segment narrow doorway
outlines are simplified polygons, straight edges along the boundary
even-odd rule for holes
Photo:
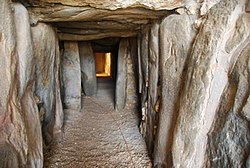
[[[116,63],[115,58],[115,54],[111,52],[96,52],[94,53],[95,57],[96,72],[97,82],[97,96],[100,97],[105,97],[110,100],[110,102],[114,103],[115,95],[115,82],[116,78],[115,74],[117,74],[114,72],[116,68],[115,69]]]
[[[99,97],[107,99],[111,102],[112,102],[113,108],[115,104],[115,95],[117,67],[117,60],[119,44],[120,39],[118,38],[110,38],[106,39],[96,40],[91,42],[94,54],[95,60],[96,75],[97,81],[97,97]]]

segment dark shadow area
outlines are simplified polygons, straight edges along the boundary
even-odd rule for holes
[[[115,94],[115,80],[112,78],[97,78],[97,97],[104,97],[110,101],[111,103],[112,101],[114,106]]]

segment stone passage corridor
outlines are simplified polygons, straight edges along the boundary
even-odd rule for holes
[[[99,93],[97,97],[87,97],[83,98],[83,108],[80,113],[68,110],[66,116],[66,122],[64,131],[65,133],[63,142],[53,146],[51,150],[45,153],[45,167],[87,168],[102,167],[113,168],[111,167],[124,168],[122,167],[131,168],[151,168],[151,162],[148,156],[145,143],[140,133],[139,134],[138,123],[134,110],[126,108],[121,112],[117,112],[114,110],[112,102],[106,94],[106,96]]]

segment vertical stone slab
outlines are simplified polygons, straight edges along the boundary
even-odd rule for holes
[[[32,44],[31,32],[28,13],[25,7],[18,3],[14,3],[14,17],[16,29],[16,36],[17,44],[16,48],[19,59],[18,58],[19,82],[19,95],[21,95],[21,102],[22,114],[24,118],[24,122],[26,130],[28,147],[27,160],[27,167],[43,167],[43,155],[42,136],[41,127],[37,105],[34,96],[35,76],[34,71],[35,73],[35,62]]]
[[[230,75],[229,84],[222,96],[221,102],[217,112],[213,126],[210,133],[208,135],[208,142],[206,150],[206,167],[228,167],[230,164],[230,167],[247,167],[246,159],[249,154],[250,142],[250,138],[249,121],[241,113],[246,111],[250,114],[249,107],[249,101],[250,69],[249,64],[250,66],[250,43],[242,53],[234,69],[232,74]]]
[[[193,167],[200,168],[204,166],[205,158],[205,153],[207,142],[207,135],[212,125],[219,103],[222,94],[228,81],[228,74],[232,61],[238,58],[238,54],[235,54],[236,48],[233,47],[230,52],[226,52],[226,42],[229,38],[235,26],[237,19],[242,12],[243,5],[243,1],[229,0],[222,0],[210,9],[208,15],[202,25],[196,38],[188,64],[187,74],[186,76],[184,88],[181,95],[179,106],[179,114],[176,125],[174,136],[172,152],[173,154],[173,167]]]
[[[44,138],[45,144],[48,144],[58,139],[55,138],[61,137],[61,131],[63,123],[63,114],[59,82],[60,58],[58,39],[55,31],[52,27],[48,25],[43,23],[39,23],[39,24],[32,28],[33,47],[36,64],[35,79],[36,80],[35,93],[39,99],[39,107],[40,117],[42,121],[43,136]]]
[[[141,55],[141,64],[142,62],[141,66],[142,70],[143,82],[144,87],[147,87],[148,85],[148,64],[149,50],[148,46],[149,36],[149,27],[145,27],[142,33],[141,40],[141,48],[140,46],[141,52],[140,51]]]
[[[148,63],[149,68],[148,81],[148,109],[146,125],[146,142],[150,153],[153,153],[154,143],[154,139],[156,130],[155,125],[155,118],[156,112],[154,109],[158,96],[157,92],[158,88],[157,83],[158,85],[159,71],[159,25],[158,23],[154,23],[151,27],[149,33],[149,59]]]
[[[142,76],[142,69],[141,65],[142,67],[141,58],[141,36],[143,35],[139,34],[138,33],[137,40],[138,54],[138,73],[139,87],[139,93],[142,93],[142,85],[143,81]]]
[[[0,113],[1,117],[0,121],[3,122],[4,118],[8,114],[7,106],[9,98],[9,94],[10,90],[13,86],[14,76],[16,66],[16,62],[15,43],[16,43],[15,38],[15,27],[11,10],[11,8],[10,4],[11,4],[10,0],[2,0],[0,3],[0,24],[0,46],[1,44],[0,51],[1,54],[0,59],[0,66],[1,68],[0,75],[5,78],[0,80],[1,84],[1,88],[0,105],[1,108]],[[14,69],[11,68],[13,67]]]
[[[15,26],[13,18],[13,13],[11,7],[11,0],[1,0],[0,3],[0,77],[1,75],[0,84],[0,89],[1,93],[0,98],[0,155],[1,153],[0,165],[7,168],[14,167],[20,167],[26,164],[27,154],[27,148],[26,135],[19,129],[25,130],[19,110],[20,106],[15,106],[20,104],[16,96],[17,94],[18,80],[16,76],[17,64],[18,58],[16,53]]]
[[[213,124],[208,134],[208,138],[206,150],[206,167],[230,167],[249,167],[250,130],[249,128],[250,118],[250,46],[250,14],[243,14],[238,20],[235,26],[235,29],[229,40],[227,42],[226,49],[228,52],[232,51],[236,46],[239,51],[237,55],[239,54],[238,60],[233,64],[231,72],[228,76],[229,76],[229,81],[226,88],[224,90],[218,106]],[[242,44],[239,46],[237,45]]]
[[[127,62],[128,50],[129,44],[128,39],[122,39],[120,42],[119,47],[117,65],[117,71],[116,84],[115,103],[115,107],[117,111],[121,110],[125,107],[126,103],[127,92]]]
[[[171,149],[173,141],[173,135],[176,118],[178,115],[178,101],[183,81],[183,72],[188,55],[190,49],[192,45],[193,36],[192,27],[192,22],[188,15],[182,14],[184,15],[172,15],[168,17],[163,20],[160,26],[160,59],[159,63],[160,63],[161,89],[161,104],[159,113],[159,117],[158,132],[156,136],[155,144],[154,157],[154,165],[160,167],[172,166],[172,160]],[[155,97],[155,90],[151,90],[152,93]],[[155,87],[155,83],[153,86]]]
[[[128,54],[127,59],[127,96],[126,106],[128,106],[132,108],[136,108],[138,104],[138,97],[137,80],[138,80],[137,73],[137,65],[138,59],[137,61],[138,56],[137,51],[137,39],[135,38],[128,38],[129,44]]]
[[[96,94],[97,92],[97,81],[96,77],[95,60],[94,53],[92,48],[91,43],[87,42],[80,42],[79,45],[80,58],[81,66],[81,73],[83,90],[85,95],[88,96],[92,96]]]
[[[149,27],[147,27],[143,30],[141,38],[141,53],[140,57],[141,56],[140,60],[141,60],[142,84],[142,89],[141,94],[142,92],[141,101],[142,107],[145,114],[146,116],[147,114],[147,108],[148,88],[147,90],[148,84],[148,65],[149,49],[148,45],[149,37]]]
[[[41,128],[36,103],[33,96],[34,86],[34,69],[35,65],[34,62],[28,13],[25,8],[20,4],[15,3],[14,5],[8,0],[4,0],[0,2],[0,74],[3,78],[0,82],[1,87],[0,106],[0,154],[1,152],[0,166],[8,168],[13,167],[43,167],[42,142]]]
[[[149,36],[149,28],[148,26],[144,28],[140,36],[140,57],[139,59],[141,64],[139,65],[141,70],[139,76],[141,80],[140,86],[141,98],[141,105],[142,117],[142,121],[140,126],[140,130],[144,138],[146,135],[146,130],[148,118],[148,95],[148,66],[149,48],[148,44]]]
[[[81,73],[80,62],[78,44],[77,42],[64,42],[64,50],[62,62],[62,73],[63,77],[64,97],[63,102],[66,109],[70,109],[79,110],[81,109]]]

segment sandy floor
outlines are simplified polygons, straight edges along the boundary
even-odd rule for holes
[[[152,167],[146,150],[145,143],[139,132],[137,118],[135,114],[135,110],[128,108],[120,112],[115,112],[113,105],[113,96],[107,94],[107,86],[99,88],[98,95],[94,97],[87,97],[83,98],[83,109],[79,112],[69,110],[65,110],[66,118],[64,141],[63,142],[53,146],[51,150],[45,153],[45,167],[56,167],[79,168],[92,168],[99,167],[114,168],[112,167],[121,168],[150,168]],[[106,88],[105,91],[101,88]]]

